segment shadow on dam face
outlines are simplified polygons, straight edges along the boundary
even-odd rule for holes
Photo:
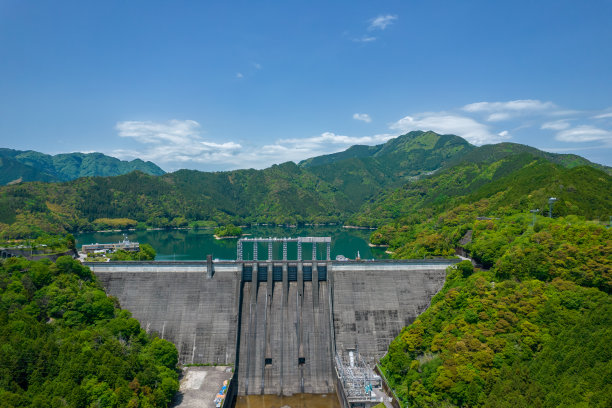
[[[216,262],[209,275],[206,262],[144,262],[89,264],[109,294],[118,298],[122,307],[127,308],[148,332],[153,332],[175,344],[182,364],[214,364],[235,365],[238,395],[266,394],[289,395],[304,393],[323,394],[335,392],[334,356],[354,349],[372,367],[386,352],[390,342],[430,304],[431,299],[442,287],[446,274],[445,269],[456,261],[419,260],[410,261],[331,262],[325,261],[224,262]]]

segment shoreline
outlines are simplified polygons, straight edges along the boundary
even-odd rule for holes
[[[220,236],[222,237],[215,235],[217,234],[213,234],[213,235],[216,240],[231,239],[237,239],[240,237],[238,236]]]
[[[365,227],[349,225],[343,225],[342,228],[352,229],[367,230],[376,230],[376,228],[372,227]]]
[[[73,234],[94,233],[117,233],[129,231],[129,232],[148,231],[178,230],[211,230],[216,227],[199,227],[195,228],[187,227],[169,227],[167,228],[159,227],[154,228],[138,229],[134,228],[120,229],[112,229],[88,231],[74,231],[69,233]],[[378,228],[372,227],[366,227],[351,225],[342,225],[341,228],[361,230],[375,230]],[[303,227],[327,227],[340,226],[337,224],[320,224],[306,223]],[[251,227],[243,226],[240,227],[245,229],[262,226],[265,227],[270,227],[270,224],[251,224]],[[287,228],[298,228],[298,225],[276,225],[276,227]],[[239,238],[238,236],[226,237],[229,238]],[[244,235],[251,235],[249,234],[241,234]]]

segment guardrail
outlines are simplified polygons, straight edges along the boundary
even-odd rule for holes
[[[388,393],[392,394],[392,399],[391,404],[392,404],[394,408],[401,408],[401,405],[399,397],[398,397],[390,386],[386,377],[384,374],[382,369],[379,364],[376,364],[375,368],[375,372],[377,372],[380,376],[382,380],[383,386],[383,390]]]

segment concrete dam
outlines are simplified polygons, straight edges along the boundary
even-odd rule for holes
[[[454,260],[356,261],[330,261],[328,249],[326,260],[302,260],[273,260],[270,252],[268,260],[242,260],[240,244],[238,261],[176,262],[120,262],[87,264],[95,273],[109,294],[118,298],[122,307],[130,310],[148,332],[157,332],[159,336],[174,343],[179,351],[179,362],[185,364],[209,363],[235,366],[238,395],[263,394],[291,395],[297,393],[330,393],[337,390],[338,362],[354,351],[371,367],[386,353],[389,343],[422,312],[429,306],[431,299],[442,287],[448,266],[454,264]]]

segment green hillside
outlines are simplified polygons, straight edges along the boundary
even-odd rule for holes
[[[152,162],[145,162],[139,159],[124,161],[99,153],[74,153],[50,155],[34,151],[23,151],[1,148],[0,153],[0,175],[0,184],[4,185],[11,182],[30,181],[67,181],[89,176],[114,176],[128,173],[136,170],[153,175],[161,175],[166,173]]]
[[[590,218],[600,218],[605,220],[612,206],[612,177],[606,173],[593,167],[583,166],[566,168],[529,154],[524,153],[519,155],[507,156],[499,160],[483,162],[467,161],[443,170],[431,176],[407,183],[400,188],[384,192],[372,202],[365,205],[349,222],[357,225],[370,226],[378,226],[423,209],[427,213],[446,210],[465,204],[480,203],[478,207],[479,216],[484,216],[547,208],[548,197],[557,197],[554,215],[581,214]]]
[[[533,156],[542,158],[553,163],[569,168],[580,166],[588,166],[596,168],[606,172],[612,176],[612,168],[591,162],[583,157],[572,154],[559,154],[547,152],[525,145],[506,142],[492,145],[484,145],[472,150],[464,155],[454,157],[447,162],[446,167],[451,167],[462,162],[492,162],[500,160],[506,157],[525,153]]]
[[[299,163],[299,166],[310,167],[334,163],[347,159],[372,157],[375,153],[381,149],[382,145],[371,146],[361,145],[354,145],[344,151],[327,155],[324,155],[306,159]]]
[[[612,368],[609,345],[612,340],[612,302],[610,295],[596,289],[582,287],[569,280],[558,278],[548,282],[527,276],[520,280],[500,278],[489,272],[471,272],[469,263],[449,273],[445,286],[433,299],[431,307],[393,341],[381,363],[382,370],[405,407],[558,407],[562,406],[609,407],[612,403],[612,386],[609,379]]]
[[[158,407],[167,407],[172,397],[178,389],[177,350],[173,344],[146,333],[128,311],[120,309],[116,300],[107,296],[91,270],[67,256],[59,258],[54,265],[47,260],[32,262],[19,257],[0,261],[0,405],[4,407]]]
[[[121,219],[123,224],[156,227],[181,227],[189,225],[264,223],[288,224],[341,222],[366,226],[380,226],[421,209],[420,215],[487,198],[486,211],[501,212],[509,203],[513,212],[542,207],[549,196],[556,196],[560,199],[555,208],[559,215],[580,213],[589,217],[603,217],[611,202],[604,195],[593,202],[585,188],[600,192],[609,191],[609,176],[593,167],[569,167],[571,163],[556,156],[552,162],[545,154],[533,155],[518,145],[501,144],[476,148],[457,136],[436,134],[432,132],[412,132],[376,147],[372,156],[325,159],[325,164],[296,164],[288,162],[262,170],[240,170],[210,173],[188,170],[157,176],[136,172],[113,177],[86,177],[63,183],[23,183],[0,188],[0,234],[5,237],[26,237],[49,233],[105,228],[114,225],[112,219]],[[524,153],[510,154],[517,149]]]
[[[323,165],[325,170],[350,159],[357,159],[366,166],[377,167],[384,171],[386,175],[396,178],[416,175],[440,168],[453,158],[458,159],[475,148],[462,138],[452,135],[440,135],[434,132],[413,131],[404,135],[391,139],[385,143],[375,146],[354,146],[342,152],[311,158],[300,162],[300,166],[307,167],[313,169]]]
[[[22,163],[15,159],[7,156],[5,157],[0,156],[0,185],[8,185],[6,184],[34,181],[41,181],[48,182],[57,181],[57,179],[53,176],[35,168]]]
[[[158,177],[137,172],[110,178],[83,178],[65,183],[28,183],[4,187],[0,192],[0,219],[9,236],[14,237],[45,231],[55,233],[78,229],[98,228],[93,221],[102,218],[123,218],[135,220],[155,227],[186,226],[188,222],[201,221],[214,221],[219,224],[253,222],[295,223],[307,220],[322,222],[338,221],[342,217],[341,207],[337,202],[342,201],[342,194],[334,191],[328,184],[292,163],[288,163],[261,171],[251,170],[211,173],[184,170]]]
[[[611,320],[612,304],[612,229],[592,219],[607,219],[612,209],[612,178],[602,171],[588,167],[565,168],[532,156],[529,162],[521,155],[523,166],[497,177],[491,167],[521,162],[510,157],[481,167],[484,183],[476,177],[466,177],[475,165],[464,164],[461,171],[446,171],[395,193],[395,202],[388,197],[371,212],[387,211],[378,221],[387,223],[372,234],[371,242],[390,245],[395,258],[417,258],[453,255],[460,244],[483,269],[476,271],[468,260],[449,271],[443,290],[433,298],[431,307],[393,341],[386,356],[381,361],[381,368],[404,406],[429,407],[506,407],[611,406],[612,389],[608,380],[612,367],[608,345],[612,340]],[[551,218],[529,214],[528,208],[544,208],[551,193],[559,198]]]

